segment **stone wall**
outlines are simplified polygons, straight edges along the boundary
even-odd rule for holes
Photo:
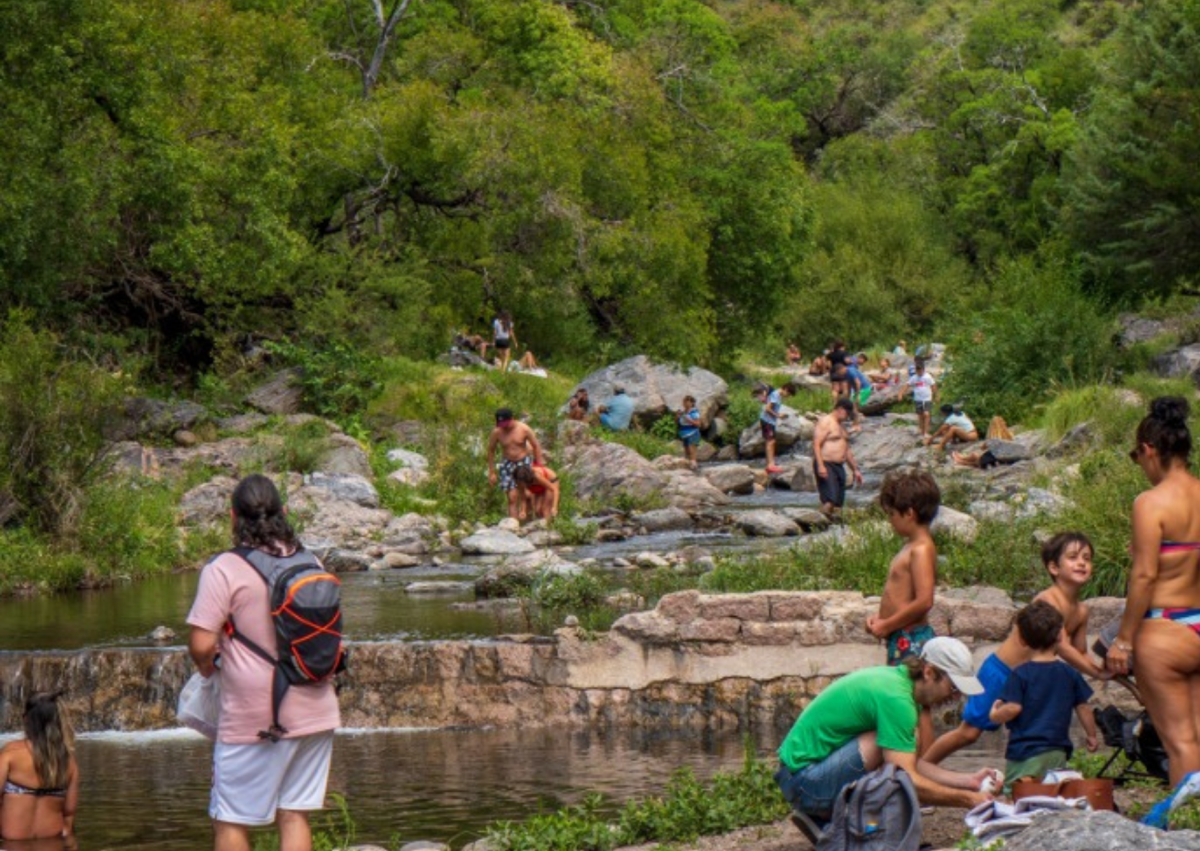
[[[884,663],[883,646],[864,631],[865,618],[877,610],[878,600],[847,592],[766,592],[743,595],[705,595],[689,590],[664,597],[655,610],[626,615],[607,634],[594,639],[575,629],[561,629],[551,638],[520,636],[475,641],[356,643],[340,695],[344,724],[350,727],[429,727],[573,724],[606,727],[729,729],[750,726],[787,727],[806,703],[836,678],[861,667]],[[178,692],[192,671],[184,650],[116,649],[58,653],[0,653],[0,718],[6,731],[19,729],[23,698],[32,689],[65,688],[79,730],[153,729],[171,726]],[[1004,599],[972,600],[939,597],[932,618],[936,631],[963,638],[981,659],[1009,631],[1016,609]],[[1119,600],[1093,603],[1095,629],[1112,617]]]

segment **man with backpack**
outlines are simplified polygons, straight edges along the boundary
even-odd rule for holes
[[[972,774],[956,773],[918,758],[917,726],[921,713],[964,696],[984,691],[975,675],[970,650],[956,638],[938,637],[927,642],[919,657],[909,657],[896,667],[870,667],[846,675],[821,692],[801,714],[779,749],[781,765],[774,778],[794,812],[794,822],[814,841],[839,808],[834,807],[846,788],[887,764],[905,772],[922,804],[974,807],[992,797],[981,789],[999,773],[986,768]]]
[[[304,550],[287,521],[278,491],[268,478],[254,474],[242,480],[234,491],[231,512],[235,549],[219,554],[205,566],[187,622],[191,627],[189,651],[202,676],[221,675],[221,710],[213,760],[213,776],[209,812],[214,824],[214,851],[250,851],[249,827],[278,824],[281,851],[312,851],[308,812],[323,808],[335,730],[341,722],[332,676],[343,667],[340,596],[337,579]]]

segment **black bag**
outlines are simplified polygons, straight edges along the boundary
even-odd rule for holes
[[[270,729],[258,732],[259,737],[274,742],[289,732],[279,724],[280,707],[289,687],[326,682],[346,667],[346,651],[343,643],[340,580],[321,565],[312,554],[301,548],[288,557],[276,557],[257,549],[240,547],[230,550],[249,564],[267,585],[270,616],[276,632],[277,654],[272,654],[237,630],[231,617],[229,623],[229,634],[274,667],[272,694],[272,723]]]

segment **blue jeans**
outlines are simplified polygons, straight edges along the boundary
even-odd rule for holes
[[[775,780],[787,801],[793,808],[825,820],[830,818],[834,801],[843,788],[867,774],[856,737],[821,761],[807,765],[794,772],[782,763],[775,776]]]

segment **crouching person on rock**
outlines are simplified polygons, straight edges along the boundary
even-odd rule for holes
[[[981,694],[983,687],[975,676],[970,650],[956,638],[938,637],[926,643],[920,657],[908,657],[897,667],[871,667],[846,675],[821,692],[801,714],[779,749],[781,765],[774,778],[795,813],[794,820],[807,834],[830,820],[834,801],[845,787],[888,762],[907,772],[922,804],[971,808],[993,797],[982,790],[986,781],[1000,774],[992,769],[982,769],[972,774],[954,772],[917,758],[917,727],[920,716],[963,695]]]

